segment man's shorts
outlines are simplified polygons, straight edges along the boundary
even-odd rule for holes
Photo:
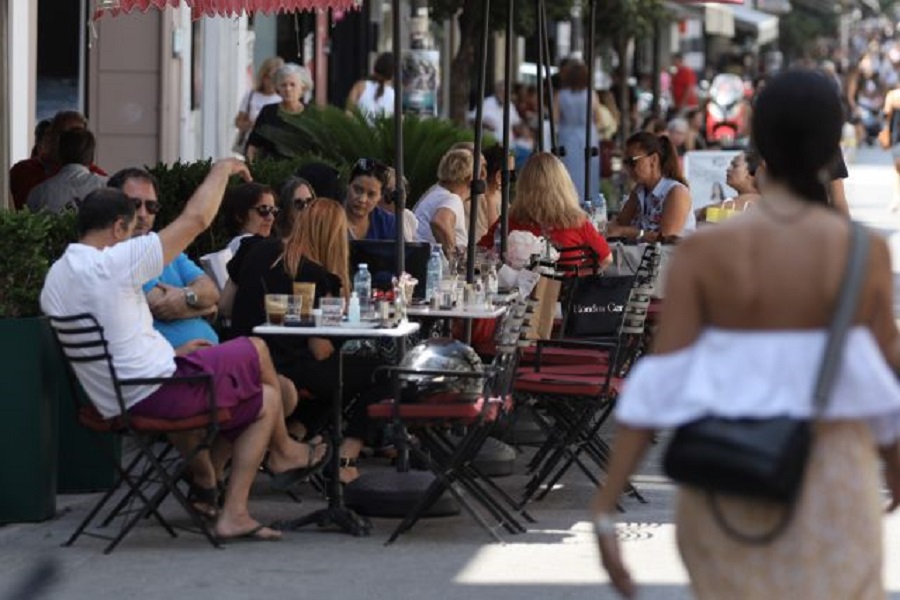
[[[217,407],[230,409],[231,419],[220,424],[220,433],[232,442],[255,420],[262,407],[262,393],[259,357],[256,348],[248,338],[241,337],[219,345],[203,348],[184,356],[176,356],[176,370],[173,376],[185,376],[212,373]],[[207,387],[202,383],[179,383],[173,382],[164,384],[153,393],[130,408],[129,413],[134,415],[173,420],[183,419],[208,412]]]

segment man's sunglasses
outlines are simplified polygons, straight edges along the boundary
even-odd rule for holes
[[[139,211],[141,208],[143,206],[149,214],[156,215],[160,210],[160,205],[159,201],[155,200],[136,198],[132,198],[135,205],[135,210]]]
[[[267,205],[252,206],[252,210],[255,210],[259,216],[263,217],[272,216],[277,216],[280,211],[279,207]]]

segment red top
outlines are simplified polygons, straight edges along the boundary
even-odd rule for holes
[[[29,193],[36,186],[57,173],[59,169],[59,165],[52,165],[37,158],[30,158],[17,162],[10,170],[10,189],[14,206],[17,211],[24,208]],[[91,172],[105,177],[107,173],[92,163],[89,167]]]
[[[672,95],[676,108],[693,107],[698,106],[698,101],[696,93],[697,80],[694,71],[683,65],[678,68],[671,81]]]
[[[588,246],[596,252],[601,262],[610,255],[611,251],[606,241],[586,218],[581,226],[564,229],[551,230],[549,234],[550,240],[556,248],[567,248],[581,246]],[[528,231],[537,236],[543,235],[541,228],[535,225],[525,225],[509,220],[509,231]],[[495,233],[499,223],[499,219],[489,229],[479,242],[479,246],[489,249],[493,248]],[[567,257],[561,256],[562,261]]]

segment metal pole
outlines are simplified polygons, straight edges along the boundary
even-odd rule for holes
[[[539,53],[539,57],[537,66],[538,110],[537,141],[537,151],[544,151],[544,130],[543,126],[544,116],[544,92],[543,53],[544,49],[543,44],[539,41],[538,47]],[[540,8],[540,0],[536,0],[535,7],[536,17],[538,21],[538,33],[540,38],[542,27],[542,18]]]
[[[652,49],[653,55],[651,60],[653,77],[652,82],[653,103],[651,113],[654,117],[660,117],[660,111],[661,85],[660,79],[661,65],[661,44],[660,39],[662,34],[660,21],[656,20],[653,24],[653,33]]]
[[[398,278],[405,270],[404,222],[405,200],[405,190],[403,185],[404,169],[403,123],[402,102],[402,85],[400,64],[401,48],[401,29],[400,0],[392,0],[393,48],[395,67],[393,76],[394,100],[395,155],[394,159],[395,181],[394,199],[396,232],[396,271]]]
[[[548,26],[548,22],[546,10],[546,4],[544,0],[539,0],[539,5],[541,25],[540,37],[543,50],[543,62],[546,69],[546,85],[548,92],[548,113],[550,140],[550,152],[558,156],[563,156],[565,153],[565,149],[558,147],[558,141],[554,119],[554,91],[550,66],[551,65]]]
[[[490,0],[484,0],[482,7],[482,17],[477,89],[477,101],[475,128],[475,135],[473,165],[473,177],[471,187],[470,209],[468,233],[467,260],[467,283],[474,283],[474,278],[477,213],[479,200],[485,191],[485,182],[481,178],[481,155],[483,140],[483,113],[489,28],[489,20]],[[471,320],[467,320],[470,325]]]
[[[501,169],[502,185],[501,196],[500,229],[500,260],[505,259],[507,248],[508,226],[508,216],[510,193],[511,174],[509,168],[510,145],[511,143],[509,130],[512,66],[514,23],[514,12],[515,0],[509,0],[506,27],[506,40],[504,71],[504,92],[505,100],[503,118],[503,142],[504,158]]]
[[[584,202],[589,203],[591,196],[590,184],[591,178],[592,157],[598,154],[597,148],[592,145],[591,140],[594,127],[592,106],[595,51],[596,19],[596,0],[589,0],[589,31],[587,43],[587,60],[588,82],[586,106],[586,113],[584,159],[585,163],[584,176]]]

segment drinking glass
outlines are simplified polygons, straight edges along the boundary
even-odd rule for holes
[[[264,301],[268,325],[283,325],[288,306],[288,295],[284,294],[266,294]]]
[[[321,319],[322,326],[336,326],[341,324],[344,310],[344,302],[343,298],[328,297],[328,298],[320,298]]]

